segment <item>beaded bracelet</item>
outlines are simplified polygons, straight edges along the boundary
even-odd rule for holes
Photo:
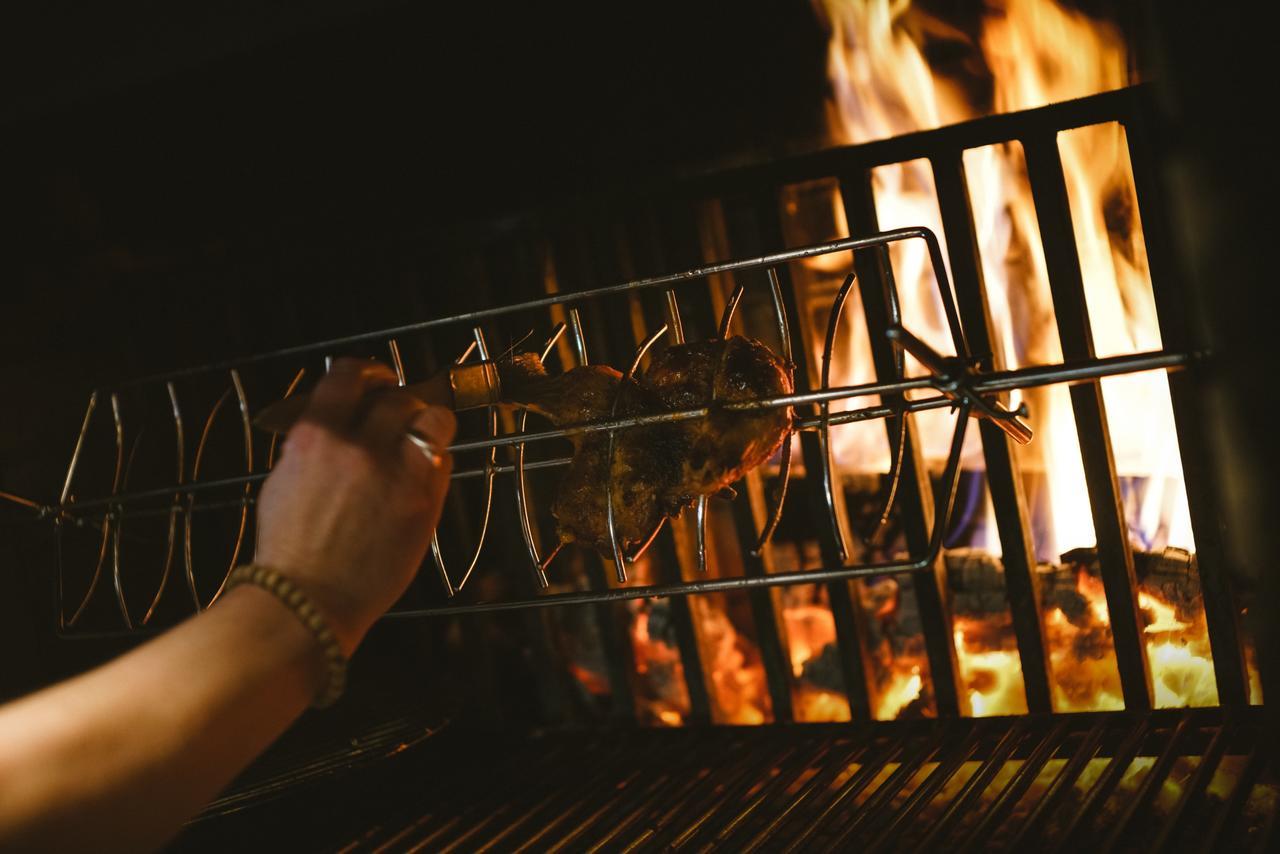
[[[227,591],[242,583],[249,583],[268,591],[289,608],[315,637],[321,646],[326,665],[326,681],[313,704],[314,708],[321,709],[332,705],[343,693],[346,680],[347,663],[337,639],[312,601],[295,583],[270,568],[255,564],[238,566],[230,575],[227,582]]]

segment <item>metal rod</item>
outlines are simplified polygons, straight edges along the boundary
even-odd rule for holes
[[[1169,737],[1165,748],[1159,755],[1155,763],[1143,778],[1138,790],[1127,797],[1125,806],[1120,815],[1110,822],[1110,832],[1097,850],[1104,854],[1117,850],[1126,836],[1134,832],[1138,817],[1146,814],[1164,782],[1168,776],[1190,730],[1190,718],[1183,717]]]
[[[1248,799],[1263,770],[1267,766],[1270,756],[1268,745],[1264,743],[1255,745],[1238,777],[1226,802],[1217,812],[1207,830],[1200,850],[1206,853],[1218,851],[1231,851],[1232,833],[1239,829],[1239,820]]]
[[[892,800],[910,780],[914,778],[924,764],[942,749],[951,733],[941,728],[933,738],[917,745],[911,756],[903,760],[898,767],[855,811],[851,811],[843,826],[829,842],[831,850],[848,850],[856,833],[862,831],[872,833],[882,818],[881,813],[890,809]]]
[[[1235,728],[1224,724],[1215,730],[1190,779],[1184,784],[1180,797],[1169,814],[1163,817],[1160,832],[1150,850],[1154,854],[1181,848],[1185,841],[1185,835],[1190,829],[1188,823],[1194,811],[1192,804],[1198,804],[1217,770],[1230,738],[1235,735]]]
[[[1025,734],[1026,722],[1018,721],[1006,731],[977,770],[969,778],[941,815],[937,818],[914,850],[922,853],[936,851],[956,822],[967,813],[1011,755]]]
[[[847,516],[844,512],[843,503],[837,504],[834,463],[830,440],[830,415],[829,402],[824,400],[819,403],[819,436],[824,455],[824,461],[821,467],[823,488],[828,519],[835,542],[837,562],[844,564],[850,560],[850,538]],[[829,315],[821,362],[820,383],[823,388],[831,388],[830,377],[835,341],[844,304],[855,282],[855,274],[850,272],[834,297]]]
[[[1010,851],[1025,850],[1023,846],[1031,844],[1031,840],[1037,837],[1042,826],[1062,803],[1087,765],[1096,755],[1106,733],[1105,719],[1100,719],[1084,736],[1081,743],[1037,802],[1009,846]]]
[[[981,740],[981,735],[975,727],[946,758],[941,759],[933,771],[905,800],[901,806],[879,833],[865,848],[868,854],[889,849],[896,844],[901,835],[923,809],[927,807],[944,787],[974,755]]]
[[[984,849],[998,825],[1002,823],[1061,745],[1068,728],[1068,721],[1059,719],[1034,748],[1016,772],[1007,782],[985,813],[973,827],[959,847],[960,852]]]
[[[155,614],[171,575],[176,540],[177,518],[181,510],[181,495],[175,491],[168,513],[169,517],[167,536],[166,554],[160,582],[149,606],[141,622],[143,626],[147,625]],[[166,387],[174,423],[176,484],[180,486],[183,482],[185,471],[185,439],[182,415],[176,388],[173,382],[167,382]]]
[[[913,578],[928,659],[936,707],[940,716],[968,716],[969,708],[968,692],[961,683],[950,612],[945,564],[940,556],[930,575]],[[855,253],[854,263],[859,277],[863,311],[871,339],[871,351],[878,380],[903,380],[903,354],[882,334],[891,327],[903,325],[888,247],[881,242],[871,251]],[[905,537],[910,551],[921,551],[930,537],[930,531],[945,524],[932,516],[931,483],[913,420],[904,417],[902,428],[907,434],[899,439],[904,445],[899,488]],[[850,228],[872,231],[879,228],[870,170],[840,171],[840,191]],[[935,237],[927,242],[939,296],[946,310],[953,345],[959,358],[967,358],[968,354],[949,285]],[[902,405],[902,395],[888,394],[884,398],[889,405]],[[886,422],[886,436],[891,442],[896,438],[892,426]]]
[[[1125,707],[1133,712],[1152,708],[1152,686],[1137,597],[1137,586],[1124,511],[1117,479],[1106,410],[1100,385],[1073,386],[1071,396],[1102,575]],[[1087,360],[1095,356],[1085,289],[1056,132],[1046,133],[1023,138],[1029,179],[1043,246],[1063,357]]]
[[[905,750],[904,743],[900,740],[893,743],[873,760],[862,766],[844,783],[834,797],[830,799],[822,811],[815,816],[789,840],[787,846],[782,849],[787,854],[798,851],[809,850],[807,846],[815,833],[824,826],[831,816],[839,814],[859,796],[880,774],[889,763],[898,759]]]
[[[745,290],[744,285],[739,284],[732,293],[724,309],[718,328],[719,338],[726,339],[730,337],[732,321]]]
[[[670,331],[673,343],[680,344],[685,342],[685,336],[678,299],[675,290],[666,290],[666,302],[667,324]]]
[[[996,516],[997,531],[1000,539],[1006,591],[1023,675],[1028,711],[1032,714],[1052,713],[1048,650],[1044,637],[1038,575],[1022,477],[1008,437],[997,427],[985,422],[978,424],[984,455],[986,478]],[[983,272],[961,151],[931,161],[960,313],[971,346],[976,351],[979,370],[988,371],[1000,364],[992,343],[996,338]]]
[[[534,572],[535,580],[539,587],[545,589],[550,585],[545,571],[550,560],[540,556],[532,521],[530,517],[526,477],[525,452],[526,444],[520,443],[515,446],[514,470],[516,478],[514,495],[521,532]],[[564,322],[557,324],[548,338],[541,353],[541,358],[544,363],[567,328]],[[521,411],[517,422],[517,433],[523,433],[527,427],[528,409]],[[494,471],[496,467],[490,467],[489,471]]]
[[[1209,455],[1209,399],[1204,395],[1205,372],[1195,369],[1167,377],[1189,512],[1196,549],[1196,561],[1220,704],[1229,708],[1248,705],[1248,680],[1238,608],[1232,590],[1225,535],[1228,529],[1220,523],[1212,485],[1218,471]],[[1139,208],[1162,344],[1167,348],[1189,348],[1195,345],[1193,307],[1187,297],[1191,290],[1180,267],[1172,261],[1173,240],[1168,223],[1168,207],[1160,194],[1160,184],[1155,173],[1154,150],[1149,140],[1145,111],[1139,110],[1136,120],[1124,123]]]
[[[1106,376],[1160,369],[1180,369],[1193,361],[1188,354],[1156,352],[992,373],[973,382],[975,392],[984,393],[1070,382],[1087,382]],[[711,410],[704,408],[601,421],[535,433],[519,434],[455,444],[448,449],[454,454],[497,447],[566,438],[573,435],[632,428],[708,417]],[[934,379],[926,377],[897,382],[864,384],[749,401],[722,402],[717,406],[723,410],[749,412],[848,398],[892,393],[934,387]],[[886,417],[901,411],[919,411],[953,405],[946,397],[927,401],[909,401],[901,407],[871,407],[834,414],[830,419],[831,426]],[[169,496],[174,488],[170,486],[46,508],[49,513],[99,508],[107,505]],[[186,484],[184,494],[202,490],[237,486],[264,480],[266,472]],[[817,429],[821,422],[816,418],[796,420],[796,428],[803,430]],[[485,469],[461,469],[452,476],[458,478],[483,476]],[[566,460],[527,463],[527,469],[568,464]],[[515,468],[498,466],[495,472],[512,473]]]
[[[106,556],[112,525],[110,519],[104,520],[98,556],[93,574],[87,591],[71,618],[65,622],[67,627],[74,627],[85,611],[99,583]],[[113,497],[119,490],[123,471],[123,436],[118,394],[110,394],[116,449],[116,459],[111,488]],[[64,486],[64,494],[69,490],[94,404],[94,398],[92,397],[72,459]],[[62,613],[62,604],[60,600],[58,612]]]
[[[869,720],[872,716],[868,673],[873,672],[865,618],[846,579],[826,582],[825,588],[835,627],[841,677],[852,720]],[[808,357],[795,358],[796,352],[804,352],[807,344],[792,337],[801,333],[792,328],[788,317],[802,317],[798,290],[787,266],[777,266],[767,270],[783,356],[792,370],[793,388],[811,391],[814,387]],[[800,451],[807,471],[820,471],[831,462],[817,434],[807,433],[800,436]],[[757,213],[780,244],[785,239],[779,214],[778,195],[776,191],[756,204]],[[806,477],[803,493],[807,508],[819,519],[826,512],[827,496],[819,478]],[[828,525],[817,527],[820,554],[825,567],[841,565],[836,539]],[[780,474],[785,489],[791,470],[788,446]],[[782,492],[769,524],[776,527],[784,508]],[[846,518],[843,490],[835,493],[839,518]],[[832,426],[843,421],[838,417],[807,419]],[[799,417],[801,403],[793,426],[795,430],[804,429],[806,419]],[[794,429],[787,441],[793,441]]]
[[[759,555],[771,538],[781,519],[791,475],[791,462],[794,430],[785,437],[780,457],[778,478],[779,482],[778,493],[774,508],[769,514],[752,553]],[[767,270],[775,316],[785,364],[794,389],[796,368],[792,355],[791,331],[781,285],[776,269],[771,267]]]
[[[831,758],[828,753],[823,753],[813,765],[819,770],[787,800],[785,806],[772,811],[767,822],[752,839],[745,841],[738,851],[742,854],[747,854],[767,847],[776,838],[787,838],[783,828],[805,817],[802,810],[829,790],[835,780],[853,764],[864,760],[873,748],[865,742],[860,740],[846,746],[839,754]]]
[[[1141,748],[1150,731],[1150,718],[1144,715],[1116,749],[1109,763],[1090,788],[1069,822],[1057,831],[1052,839],[1045,840],[1047,851],[1052,854],[1066,847],[1078,845],[1080,840],[1091,832],[1091,825],[1100,810]]]
[[[98,394],[95,390],[90,395],[82,423],[68,466],[59,500],[59,505],[64,506],[68,503],[71,488],[93,413],[97,402]]]
[[[613,468],[616,431],[610,430],[607,437],[605,485],[606,520],[616,576],[619,583],[626,583],[627,579],[625,556],[616,531],[614,501],[614,479]],[[621,401],[645,354],[668,331],[665,324],[639,345],[629,367],[620,380],[613,398],[611,416],[616,418]]]

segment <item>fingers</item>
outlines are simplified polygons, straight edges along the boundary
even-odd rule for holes
[[[414,416],[408,427],[428,446],[424,449],[401,434],[404,454],[412,460],[410,471],[421,473],[433,496],[442,497],[448,486],[448,474],[452,469],[451,458],[447,450],[456,432],[456,419],[450,410],[436,406],[427,406]],[[442,477],[433,476],[441,473],[446,476]]]
[[[377,388],[396,385],[396,377],[387,366],[372,361],[347,358],[335,360],[330,370],[320,381],[312,392],[309,403],[303,413],[302,418],[322,425],[338,432],[344,432],[352,428],[361,414],[362,403],[369,391]]]
[[[394,390],[387,390],[378,393],[359,429],[360,440],[382,457],[398,455],[398,448],[404,442],[406,433],[420,411],[424,408],[424,404],[408,394]]]

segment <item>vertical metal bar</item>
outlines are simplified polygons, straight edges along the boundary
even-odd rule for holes
[[[77,469],[87,433],[97,401],[97,392],[93,391],[90,395],[82,423],[70,460],[59,499],[59,505],[65,505],[68,500],[75,473]]]
[[[979,423],[988,485],[995,510],[1001,546],[1006,592],[1017,642],[1029,713],[1043,714],[1052,712],[1048,651],[1044,638],[1034,546],[1029,527],[1024,489],[1010,439],[998,426],[983,418]],[[980,370],[991,370],[1009,367],[998,363],[992,345],[995,335],[989,309],[963,161],[962,151],[932,158],[931,162],[959,310],[970,347],[981,360]]]
[[[1215,471],[1206,450],[1211,446],[1206,430],[1210,422],[1202,393],[1203,368],[1192,365],[1189,369],[1167,374],[1190,517],[1195,539],[1197,564],[1220,704],[1231,708],[1248,704],[1248,681],[1237,608],[1232,592],[1224,533],[1228,530],[1212,500]],[[1138,201],[1162,343],[1165,349],[1192,351],[1201,347],[1190,314],[1194,309],[1188,299],[1190,290],[1172,255],[1173,244],[1166,215],[1167,208],[1151,160],[1152,152],[1144,121],[1136,120],[1124,123]]]
[[[1106,596],[1125,707],[1131,711],[1144,711],[1152,708],[1152,688],[1137,598],[1137,587],[1101,387],[1098,383],[1072,385],[1070,392],[1096,537],[1098,557]],[[1064,359],[1093,359],[1095,354],[1081,270],[1056,132],[1028,136],[1023,141],[1030,183],[1043,247]]]
[[[791,673],[789,660],[781,638],[781,629],[774,605],[773,592],[766,588],[751,588],[747,593],[756,630],[756,637],[771,697],[774,723],[787,723],[795,719],[790,685]],[[755,521],[748,501],[742,500],[732,502],[744,574],[748,576],[762,576],[767,573],[763,559],[752,555],[751,548],[754,544]]]
[[[710,698],[688,597],[678,596],[667,599],[674,627],[686,686],[690,702],[689,723],[695,725],[707,725],[711,723]],[[675,583],[681,581],[678,556],[672,531],[668,530],[665,534],[660,534],[657,546],[659,573],[662,582]],[[684,343],[685,335],[679,306],[674,290],[667,290],[667,322],[675,343]]]
[[[872,716],[868,676],[871,672],[870,650],[864,618],[859,608],[855,607],[849,581],[835,581],[825,585],[836,629],[836,641],[840,656],[841,676],[852,720],[870,720]],[[814,389],[807,354],[810,343],[802,339],[804,325],[800,322],[801,312],[795,285],[790,276],[790,269],[784,265],[769,269],[770,286],[775,299],[780,328],[785,326],[791,337],[782,342],[784,352],[794,367],[794,388]],[[807,504],[814,518],[824,518],[826,503],[820,479],[812,474],[823,471],[829,458],[816,433],[806,432],[798,436],[807,475],[803,485]],[[771,237],[770,243],[784,245],[777,192],[772,192],[757,205],[763,231]],[[817,525],[819,547],[824,566],[840,565],[840,545],[827,525]],[[836,492],[838,512],[847,519],[842,489]]]
[[[913,577],[939,716],[970,715],[968,693],[960,683],[960,673],[954,641],[944,558],[940,552],[930,573],[918,573]],[[857,252],[855,261],[877,377],[884,381],[897,376],[899,372],[894,346],[883,333],[896,323],[891,309],[892,269],[885,251]],[[911,416],[904,416],[900,421],[906,437],[897,436],[890,419],[885,422],[891,444],[897,439],[904,442],[900,492],[903,520],[909,550],[913,554],[926,554],[935,520],[932,505],[932,487]],[[840,175],[840,189],[851,233],[871,233],[879,230],[870,171]],[[902,404],[904,397],[897,395],[884,397],[886,405]]]

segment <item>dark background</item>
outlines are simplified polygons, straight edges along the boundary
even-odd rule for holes
[[[55,500],[90,389],[141,374],[472,309],[529,295],[541,282],[511,275],[510,244],[548,232],[592,209],[625,212],[630,199],[676,182],[681,175],[821,145],[826,35],[804,1],[739,4],[666,0],[644,4],[361,4],[333,1],[312,5],[305,16],[286,3],[236,3],[203,12],[141,1],[87,9],[41,8],[39,18],[6,28],[0,133],[6,141],[0,207],[0,356],[8,398],[0,407],[0,489],[44,502]],[[122,645],[53,642],[48,593],[53,551],[46,527],[25,525],[25,510],[0,505],[0,642],[15,653],[0,669],[0,696],[16,693],[115,652]],[[574,284],[584,288],[617,273],[601,270]]]

